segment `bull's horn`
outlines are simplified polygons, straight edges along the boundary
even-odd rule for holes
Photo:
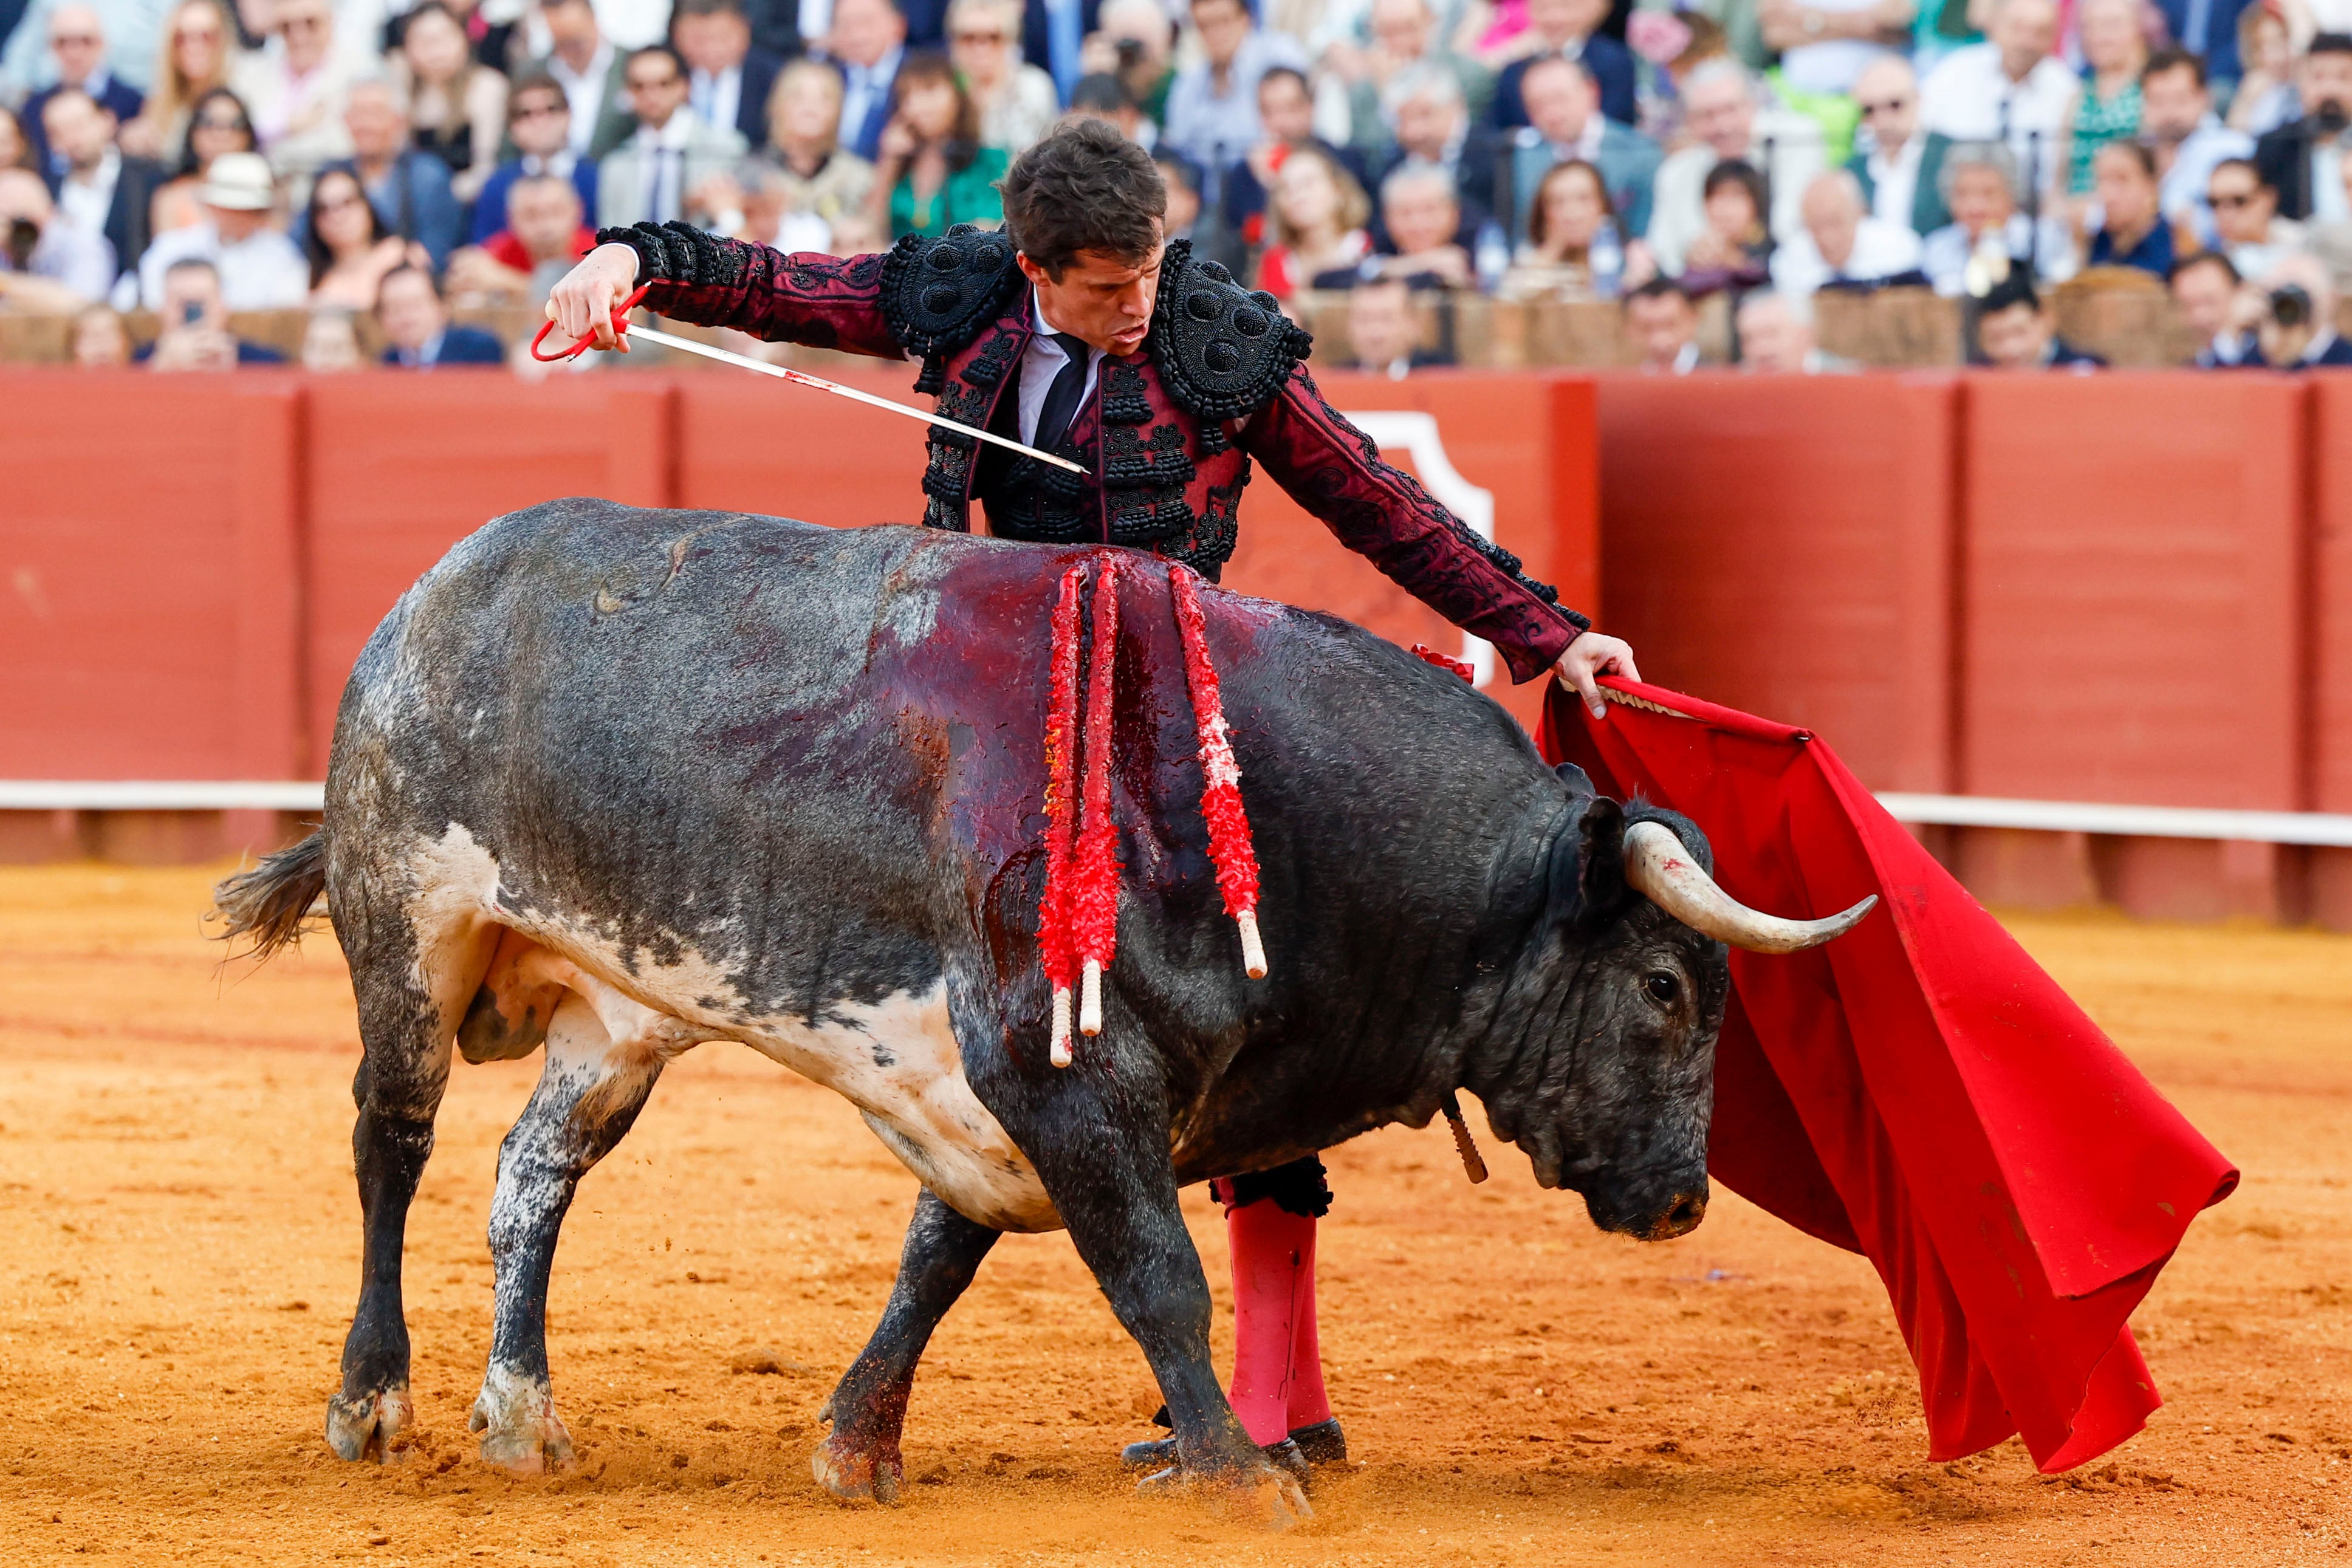
[[[1674,917],[1700,933],[1742,949],[1767,954],[1786,954],[1818,946],[1854,928],[1878,902],[1873,894],[1836,915],[1816,920],[1797,920],[1764,914],[1743,905],[1726,893],[1696,862],[1680,838],[1663,823],[1639,821],[1625,829],[1622,841],[1624,873],[1628,883]]]

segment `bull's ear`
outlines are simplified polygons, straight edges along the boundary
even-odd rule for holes
[[[1581,768],[1572,763],[1561,763],[1553,769],[1572,800],[1587,799],[1594,796],[1597,792],[1589,777]]]
[[[1569,819],[1552,850],[1549,871],[1549,907],[1553,924],[1588,925],[1612,915],[1631,895],[1624,876],[1622,848],[1624,820],[1619,802],[1603,796],[1589,794],[1570,801]]]

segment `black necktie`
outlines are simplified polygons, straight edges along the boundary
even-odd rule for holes
[[[1064,437],[1081,400],[1091,352],[1086,341],[1068,333],[1054,333],[1053,338],[1068,358],[1049,386],[1040,413],[1033,444],[1049,451]]]

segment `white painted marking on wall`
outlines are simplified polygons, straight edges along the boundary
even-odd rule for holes
[[[1495,538],[1495,505],[1493,492],[1470,483],[1450,462],[1435,416],[1422,411],[1381,411],[1341,414],[1383,448],[1404,450],[1412,459],[1417,476],[1432,496],[1463,519],[1481,538],[1492,543]],[[1474,667],[1473,685],[1482,689],[1492,684],[1498,665],[1492,643],[1465,632],[1461,658]]]

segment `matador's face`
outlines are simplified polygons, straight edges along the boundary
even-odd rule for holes
[[[1055,329],[1075,334],[1091,346],[1115,355],[1129,355],[1139,350],[1150,327],[1162,266],[1164,246],[1156,243],[1150,256],[1139,264],[1092,251],[1081,251],[1056,280],[1024,254],[1019,259],[1024,274],[1035,287],[1044,315]]]

